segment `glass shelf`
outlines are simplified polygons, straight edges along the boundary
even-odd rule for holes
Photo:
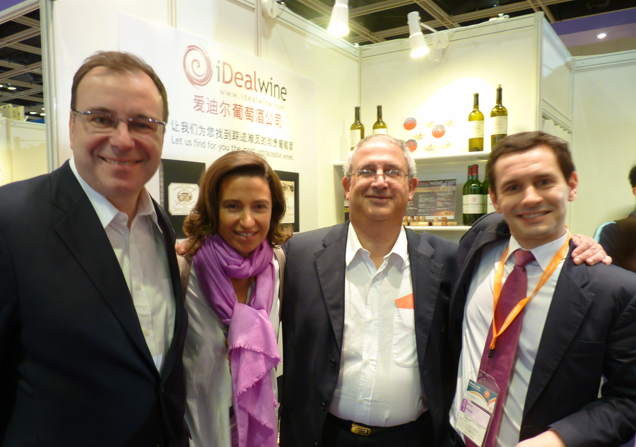
[[[418,164],[431,164],[454,163],[462,163],[480,161],[486,161],[491,153],[489,152],[467,152],[463,153],[434,155],[427,156],[417,155],[413,157],[417,165]],[[334,161],[334,167],[342,167],[345,161]]]
[[[411,229],[416,232],[420,231],[437,232],[464,232],[468,231],[471,227],[461,225],[463,226],[406,226],[405,228]]]

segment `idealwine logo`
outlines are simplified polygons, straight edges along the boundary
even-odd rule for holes
[[[186,49],[183,60],[183,66],[184,72],[189,82],[196,87],[202,87],[206,85],[215,78],[216,82],[235,86],[252,92],[264,94],[273,98],[286,101],[287,89],[273,81],[273,76],[269,81],[259,78],[256,71],[249,73],[239,71],[226,62],[218,61],[214,68],[205,49],[194,45],[189,45]]]

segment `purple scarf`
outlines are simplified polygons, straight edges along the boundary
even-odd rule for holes
[[[269,317],[274,298],[275,272],[273,261],[273,250],[266,240],[245,259],[218,235],[214,235],[203,240],[193,260],[196,273],[206,299],[225,325],[229,326],[228,342],[233,390],[233,403],[236,416],[239,447],[277,446],[277,421],[276,408],[278,404],[275,399],[270,371],[280,362],[276,337]],[[249,305],[238,303],[230,278],[244,279],[257,276]]]

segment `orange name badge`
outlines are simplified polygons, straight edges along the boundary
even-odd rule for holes
[[[413,310],[414,308],[414,297],[412,293],[395,300],[396,304],[399,309],[408,309]]]

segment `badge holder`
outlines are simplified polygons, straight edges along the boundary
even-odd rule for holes
[[[499,393],[499,389],[494,378],[480,369],[477,380],[470,380],[462,402],[456,425],[456,429],[473,442],[476,446],[481,447],[486,436],[491,423],[497,400]],[[473,371],[472,378],[475,374]]]

